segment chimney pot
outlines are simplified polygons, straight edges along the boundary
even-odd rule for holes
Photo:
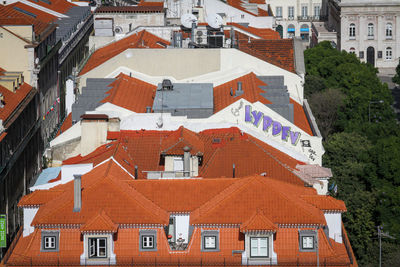
[[[190,160],[191,156],[190,152],[191,148],[187,146],[186,146],[183,148],[184,152],[184,177],[190,177]]]

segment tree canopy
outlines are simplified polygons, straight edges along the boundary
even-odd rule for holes
[[[386,252],[383,258],[383,265],[389,266],[399,261],[400,241],[400,128],[398,124],[392,107],[393,99],[387,84],[382,84],[377,76],[378,70],[369,64],[363,63],[353,54],[335,49],[327,42],[322,42],[315,47],[305,51],[306,76],[305,81],[305,92],[324,139],[325,154],[323,158],[323,165],[332,169],[333,176],[330,182],[337,184],[338,192],[330,194],[345,201],[348,211],[343,216],[343,221],[348,232],[353,249],[360,265],[365,266],[376,266],[378,261],[377,230],[378,225],[383,226],[383,231],[397,238],[393,240],[384,240],[382,250]]]

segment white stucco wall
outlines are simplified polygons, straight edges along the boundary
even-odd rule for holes
[[[329,238],[331,238],[335,240],[335,242],[342,243],[342,228],[341,213],[324,213],[325,218],[329,229]]]
[[[23,237],[25,237],[33,233],[34,229],[34,228],[31,224],[39,208],[30,208],[24,207],[23,212],[24,220]]]

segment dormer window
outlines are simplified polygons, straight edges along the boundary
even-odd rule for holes
[[[58,251],[59,247],[59,232],[57,231],[42,231],[42,240],[41,251],[44,252],[54,252]]]
[[[152,230],[148,229],[150,230],[140,230],[139,235],[139,250],[142,251],[157,251],[157,232],[156,230]]]
[[[250,247],[251,245],[250,252],[250,257],[267,257],[269,256],[268,249],[268,237],[251,237],[250,240]]]
[[[304,249],[312,249],[310,250],[314,249],[314,236],[302,236],[301,245],[303,250]]]
[[[202,240],[201,250],[204,252],[215,251],[219,251],[219,231],[217,230],[202,230],[201,234]]]
[[[316,231],[312,230],[300,230],[299,233],[299,251],[304,252],[312,252],[316,251],[317,235]]]

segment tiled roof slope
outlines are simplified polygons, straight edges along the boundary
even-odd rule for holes
[[[13,92],[4,87],[0,85],[0,94],[1,92],[4,98],[4,107],[0,108],[0,119],[3,120],[3,123],[7,121],[7,120],[10,116],[18,107],[26,97],[31,94],[35,94],[33,93],[37,91],[33,87],[26,83],[24,83],[14,92]]]
[[[290,99],[290,103],[293,104],[294,112],[294,124],[300,128],[308,134],[312,136],[313,136],[313,133],[311,129],[310,123],[309,123],[303,107],[297,102],[291,98]]]
[[[116,81],[110,84],[111,89],[107,92],[105,92],[109,95],[100,102],[104,103],[108,102],[132,111],[139,113],[144,113],[148,106],[152,107],[155,94],[157,87],[153,85],[140,80],[121,73],[117,77]]]
[[[243,233],[251,231],[272,231],[274,232],[279,228],[269,220],[264,214],[261,210],[257,210],[257,212],[245,222],[241,225],[240,230]]]
[[[4,19],[5,17],[7,20],[7,25],[12,25],[13,21],[17,25],[33,25],[33,29],[36,35],[39,35],[43,33],[49,26],[50,25],[46,22],[23,13],[16,10],[10,5],[6,6],[2,5],[0,5],[0,17]]]
[[[57,17],[53,15],[25,4],[21,2],[15,2],[17,3],[10,4],[9,7],[15,9],[13,10],[19,9],[23,10],[35,15],[37,19],[41,21],[46,23],[50,23],[56,20],[58,18]],[[20,13],[24,14],[24,13],[17,10]]]
[[[254,39],[249,42],[245,40],[239,41],[239,50],[249,54],[267,62],[289,71],[295,73],[294,50],[293,40],[291,39],[270,40],[258,39]]]
[[[271,40],[272,39],[274,40],[281,39],[279,34],[278,32],[273,30],[274,29],[266,28],[257,28],[249,26],[245,26],[241,24],[231,22],[226,24],[234,26],[236,27],[253,34],[258,36],[263,39]]]
[[[51,10],[64,14],[68,12],[72,7],[76,6],[76,5],[66,0],[53,0],[46,2],[48,1],[44,1],[26,0],[36,5],[38,5]]]
[[[286,154],[242,132],[236,128],[207,130],[199,133],[195,133],[183,128],[174,131],[121,131],[118,139],[111,143],[100,147],[85,157],[77,156],[64,161],[63,164],[93,163],[97,165],[112,156],[132,174],[134,165],[138,166],[138,179],[146,178],[144,171],[162,171],[165,167],[160,165],[160,157],[167,147],[171,149],[165,154],[183,154],[183,144],[192,148],[192,154],[203,153],[203,161],[199,169],[199,176],[207,178],[212,177],[232,177],[232,167],[235,163],[235,177],[243,177],[248,175],[265,173],[269,176],[297,184],[304,184],[291,170],[298,164],[305,164],[292,158]],[[248,155],[259,160],[249,162]],[[182,148],[180,152],[177,147]]]
[[[301,198],[313,205],[322,210],[329,210],[333,211],[346,212],[347,210],[345,204],[342,200],[338,200],[330,196],[314,195],[302,195]]]
[[[72,128],[72,113],[69,113],[62,124],[56,136],[57,136],[69,129],[71,126]]]
[[[261,2],[263,2],[263,0],[251,1],[247,1],[247,3],[243,0],[226,0],[227,4],[240,10],[250,14],[254,16],[269,16],[268,12],[257,7],[257,12],[253,12],[248,9],[246,9],[245,5],[249,3],[252,4],[266,4]]]
[[[80,227],[81,232],[109,232],[113,233],[117,231],[118,227],[104,211],[105,210],[101,210],[101,212],[87,221],[87,223]]]
[[[100,48],[93,53],[84,67],[80,73],[81,76],[86,73],[129,48],[165,48],[165,46],[158,43],[169,45],[169,42],[154,35],[144,30],[140,32],[133,34],[115,42],[108,45],[104,47]]]
[[[150,224],[167,224],[169,219],[167,213],[134,189],[125,185],[120,179],[132,179],[127,173],[111,160],[94,169],[90,172],[82,176],[82,207],[80,212],[73,212],[74,201],[73,186],[73,180],[64,187],[64,191],[61,195],[42,205],[34,219],[31,225],[54,224],[72,224],[76,225],[89,224],[91,219],[97,216],[100,210],[104,210],[111,219],[117,224],[135,223]]]

